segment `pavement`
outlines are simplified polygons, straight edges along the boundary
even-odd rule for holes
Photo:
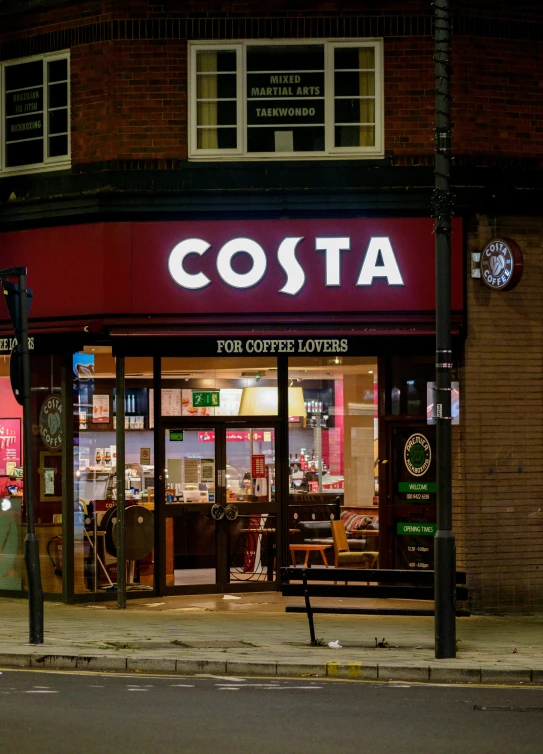
[[[29,616],[27,600],[0,597],[0,668],[34,668],[103,672],[229,676],[326,677],[382,681],[530,685],[543,685],[543,615],[474,616],[456,619],[457,657],[452,659],[435,659],[433,617],[385,615],[355,615],[315,614],[315,631],[324,646],[310,647],[307,615],[284,612],[287,604],[301,604],[301,598],[286,598],[274,592],[131,598],[124,610],[117,609],[116,602],[69,605],[46,601],[44,611],[44,644],[29,645]],[[365,607],[405,607],[401,600],[363,600]],[[325,599],[314,600],[315,605],[327,604]],[[348,606],[353,607],[357,601],[348,599]],[[336,641],[340,647],[328,646]]]

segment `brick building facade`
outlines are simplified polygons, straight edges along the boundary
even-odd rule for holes
[[[3,93],[3,161],[0,167],[0,219],[2,235],[78,223],[291,218],[431,217],[434,149],[434,108],[433,7],[422,0],[354,3],[269,2],[264,11],[261,3],[209,2],[43,2],[1,3],[0,65],[69,52],[69,150],[62,161],[10,166],[7,143],[8,101]],[[543,11],[535,0],[514,3],[452,1],[451,65],[453,182],[457,216],[463,220],[465,302],[454,349],[461,396],[461,423],[454,430],[453,500],[459,567],[466,568],[473,610],[487,612],[531,612],[543,609],[543,414],[541,284],[543,257],[543,224],[541,218],[543,134],[543,97],[540,78],[543,50]],[[232,49],[241,42],[264,43],[271,40],[304,43],[382,41],[382,143],[378,152],[323,150],[298,156],[199,151],[194,131],[197,105],[191,98],[190,42]],[[472,255],[497,236],[515,239],[524,253],[524,275],[514,291],[492,292],[471,276]],[[46,317],[35,323],[36,332],[47,332]]]

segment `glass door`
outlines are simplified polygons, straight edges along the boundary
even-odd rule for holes
[[[193,425],[181,420],[164,422],[162,427],[164,471],[161,487],[163,528],[162,535],[164,586],[167,591],[192,592],[228,591],[261,588],[274,582],[277,574],[276,550],[280,526],[278,502],[276,498],[276,465],[275,442],[277,428],[273,422],[257,426],[250,422],[217,422],[216,417],[213,423]]]
[[[211,512],[216,510],[217,503],[216,442],[216,427],[201,427],[195,428],[181,424],[163,429],[165,457],[163,495],[165,534],[165,587],[191,587],[217,584],[217,557],[216,524]]]
[[[231,585],[265,584],[276,580],[277,570],[276,558],[279,523],[279,507],[276,492],[276,430],[274,426],[251,426],[246,423],[234,426],[227,424],[225,433],[226,451],[226,517],[231,519],[227,535],[228,557],[227,579]]]
[[[387,425],[388,458],[392,461],[388,465],[387,496],[387,544],[389,567],[402,570],[432,570],[434,566],[434,537],[436,529],[436,470],[435,427],[421,422],[397,422]]]

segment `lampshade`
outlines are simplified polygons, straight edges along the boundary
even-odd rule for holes
[[[278,411],[278,391],[276,387],[243,387],[238,416],[252,416],[277,415]],[[289,416],[306,416],[306,411],[304,403],[303,390],[301,387],[290,387],[288,390],[288,412]]]

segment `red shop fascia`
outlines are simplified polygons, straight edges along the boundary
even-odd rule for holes
[[[213,338],[254,335],[271,336],[285,333],[314,336],[432,335],[435,329],[435,247],[434,220],[425,218],[299,219],[138,222],[108,222],[41,228],[0,234],[3,266],[25,265],[28,270],[28,284],[34,294],[30,316],[30,334],[37,338],[73,333],[108,336],[205,336]],[[453,334],[460,332],[464,318],[463,220],[453,218],[451,242],[451,302]],[[1,315],[4,335],[10,335],[8,316]]]

